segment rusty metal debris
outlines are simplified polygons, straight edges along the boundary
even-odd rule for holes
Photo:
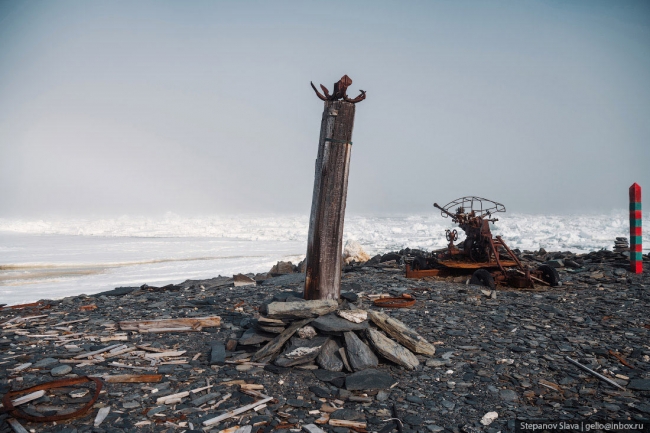
[[[7,306],[4,305],[0,306],[0,310],[11,309],[11,310],[28,309],[47,309],[52,308],[50,304],[44,301],[39,301],[37,302],[22,304]]]
[[[504,204],[483,198],[472,196],[466,196],[453,201],[442,207],[434,202],[434,207],[439,208],[444,219],[450,217],[466,235],[464,240],[456,244],[459,238],[458,230],[446,230],[446,238],[449,243],[445,249],[432,253],[430,257],[419,256],[412,258],[406,267],[406,278],[417,278],[442,275],[451,275],[470,271],[474,271],[471,282],[493,288],[497,285],[504,284],[517,288],[533,288],[535,283],[550,286],[559,286],[559,275],[555,269],[544,264],[533,270],[525,267],[500,236],[493,236],[489,225],[499,220],[492,215],[506,211]]]
[[[383,308],[409,308],[415,305],[416,300],[411,295],[405,294],[400,297],[391,297],[375,299],[373,302],[375,306]]]
[[[615,358],[625,366],[629,368],[634,369],[634,367],[623,358],[619,353],[612,350],[609,350],[609,354]]]
[[[347,89],[352,83],[352,79],[345,74],[338,82],[334,84],[334,89],[333,94],[330,94],[328,89],[321,84],[320,86],[325,96],[318,91],[312,81],[310,83],[317,96],[324,101],[332,101],[343,100],[347,102],[354,103],[360,102],[366,98],[366,91],[360,89],[360,95],[352,99],[347,96]]]
[[[2,411],[10,413],[12,416],[34,422],[49,422],[72,419],[84,415],[95,404],[99,397],[103,385],[102,381],[94,377],[83,376],[69,379],[64,379],[48,382],[18,391],[12,391],[8,393],[3,397],[2,402],[3,406]],[[76,385],[87,382],[95,382],[95,391],[93,397],[81,408],[73,412],[61,415],[39,416],[35,416],[28,414],[14,406],[11,399],[16,396],[42,390],[48,390]]]

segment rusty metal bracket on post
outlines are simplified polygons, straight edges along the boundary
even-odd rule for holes
[[[324,101],[332,101],[343,100],[347,102],[354,103],[360,102],[366,98],[366,91],[360,90],[360,95],[355,98],[349,98],[347,95],[347,89],[352,83],[352,79],[345,74],[338,82],[334,84],[334,90],[333,94],[330,94],[328,89],[321,84],[320,86],[324,94],[324,95],[319,92],[314,85],[313,82],[310,82],[311,86],[319,98]]]

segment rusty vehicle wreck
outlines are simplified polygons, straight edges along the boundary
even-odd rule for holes
[[[449,243],[446,248],[426,254],[409,257],[406,264],[406,278],[420,278],[432,276],[454,276],[471,274],[470,284],[477,284],[493,289],[497,286],[508,286],[516,288],[534,288],[536,284],[554,287],[560,285],[559,275],[555,269],[547,265],[541,265],[533,269],[523,263],[499,235],[493,236],[489,225],[498,221],[493,214],[506,212],[503,204],[479,197],[467,196],[455,200],[442,207],[435,202],[433,206],[440,210],[442,217],[451,219],[465,233],[465,240],[458,242],[460,233],[455,229],[446,229],[446,238]]]

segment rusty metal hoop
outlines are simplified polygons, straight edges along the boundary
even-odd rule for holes
[[[409,308],[415,305],[416,300],[411,296],[404,296],[402,297],[398,297],[380,298],[373,301],[374,305],[378,307],[385,308]]]
[[[15,417],[35,422],[48,422],[72,419],[83,415],[95,404],[98,399],[104,382],[95,377],[82,376],[76,378],[64,379],[48,382],[21,390],[8,392],[2,399],[3,406],[3,410],[9,413]],[[45,416],[34,416],[26,413],[20,409],[14,407],[11,400],[15,396],[41,390],[47,390],[85,383],[86,382],[94,382],[96,386],[94,394],[91,400],[78,410],[68,414]]]

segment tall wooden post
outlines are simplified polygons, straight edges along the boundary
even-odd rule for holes
[[[641,188],[636,182],[629,188],[630,210],[630,269],[632,273],[639,274],[643,272],[642,243],[642,215],[641,192]]]
[[[352,136],[355,108],[353,103],[342,101],[325,101],[324,106],[318,151],[316,162],[306,261],[306,276],[304,294],[304,299],[338,299],[340,295],[342,242],[347,193],[349,168],[352,145]]]

